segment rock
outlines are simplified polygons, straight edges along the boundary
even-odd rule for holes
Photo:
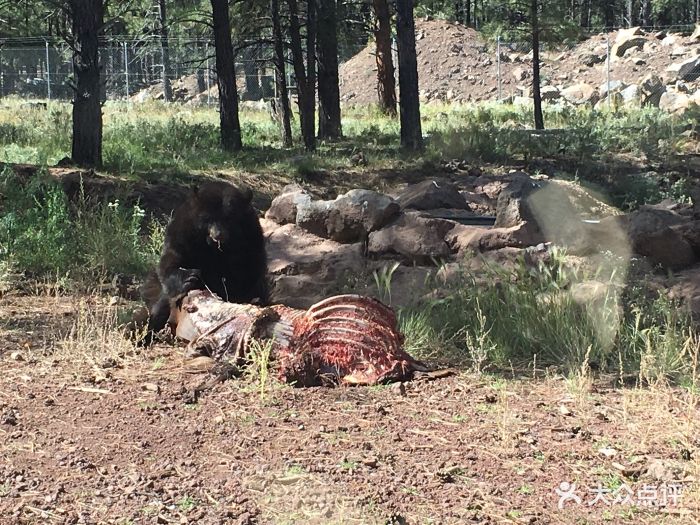
[[[515,78],[516,81],[519,82],[524,80],[529,77],[529,71],[523,68],[519,67],[515,69],[514,69],[512,73]]]
[[[672,226],[671,228],[681,236],[690,246],[696,256],[700,257],[700,221],[695,220]]]
[[[627,87],[627,84],[619,80],[611,80],[609,83],[607,82],[602,83],[598,88],[601,98],[607,97],[609,93],[616,93],[621,91]]]
[[[413,185],[409,186],[401,192],[397,199],[401,209],[410,209],[423,210],[443,208],[467,209],[468,205],[456,186],[450,182],[438,179],[429,179]]]
[[[355,275],[365,273],[366,261],[362,255],[363,247],[361,243],[343,244],[327,239],[323,239],[309,233],[294,224],[286,224],[271,231],[267,236],[268,267],[272,283],[272,296],[274,301],[291,306],[303,308],[307,307],[331,293],[335,293],[339,283]],[[269,225],[263,222],[264,231],[268,231]]]
[[[642,79],[639,86],[641,94],[641,105],[658,107],[660,102],[661,96],[666,90],[666,86],[664,84],[662,79],[656,74],[650,73]]]
[[[632,28],[619,30],[614,44],[611,50],[611,55],[614,57],[623,57],[628,50],[634,48],[641,49],[647,40],[642,35],[643,33],[640,27],[634,27]]]
[[[573,104],[595,104],[598,99],[595,88],[585,83],[579,83],[562,90],[561,93],[564,99]]]
[[[620,91],[620,95],[622,99],[623,104],[627,106],[635,105],[639,105],[640,99],[640,91],[639,86],[635,84],[631,84],[624,89]]]
[[[660,43],[663,46],[671,47],[676,45],[678,39],[677,35],[671,34],[661,39]]]
[[[480,253],[509,247],[522,248],[535,245],[543,241],[537,227],[532,223],[522,222],[516,226],[499,228],[492,228],[457,224],[448,234],[446,240],[453,251],[462,254],[470,252]]]
[[[696,321],[700,320],[700,267],[697,266],[680,272],[674,276],[674,283],[671,287],[669,293],[669,297],[676,300],[680,300],[692,314]]]
[[[700,24],[696,24],[695,28],[693,32],[690,37],[691,42],[692,41],[700,41]]]
[[[550,86],[543,86],[540,91],[542,101],[550,101],[559,99],[561,96],[560,90],[557,87],[549,85]]]
[[[297,209],[300,204],[307,204],[311,202],[311,196],[298,185],[288,185],[282,191],[282,193],[273,199],[270,207],[265,214],[265,218],[273,221],[279,224],[296,223]]]
[[[295,308],[305,309],[320,301],[329,295],[328,290],[329,284],[319,281],[315,276],[309,275],[283,275],[272,277],[271,294],[272,301],[276,304],[283,304]]]
[[[408,212],[401,215],[395,222],[380,230],[370,233],[368,245],[368,254],[375,257],[382,256],[398,256],[410,263],[423,264],[430,264],[433,260],[447,257],[451,254],[451,250],[445,239],[447,233],[455,227],[456,223],[440,219],[434,219],[422,217],[416,212]]]
[[[676,71],[677,79],[685,81],[694,81],[700,78],[700,54],[687,59],[680,63],[671,65],[672,71]]]
[[[688,242],[675,227],[684,223],[685,219],[673,211],[647,207],[643,207],[638,210],[622,218],[621,221],[630,241],[631,247],[634,252],[648,257],[652,262],[670,270],[678,270],[688,267],[697,260],[692,248]]]
[[[374,191],[362,189],[354,189],[339,197],[331,204],[331,210],[328,220],[327,229],[328,237],[339,242],[353,242],[365,238],[368,233],[379,229],[390,222],[399,214],[400,208],[398,203],[392,198]]]
[[[605,62],[606,58],[605,55],[596,54],[592,53],[587,53],[579,56],[578,58],[579,62],[588,67],[591,67],[595,65],[600,63]]]
[[[494,226],[497,228],[507,228],[517,226],[526,221],[535,222],[535,216],[528,204],[528,197],[541,185],[524,174],[524,176],[518,177],[513,180],[499,193],[496,208],[496,220]]]
[[[676,58],[684,56],[688,51],[688,50],[689,49],[684,46],[676,46],[671,50],[670,55],[672,58]]]
[[[663,110],[673,113],[682,113],[687,110],[691,103],[691,98],[686,94],[675,91],[668,90],[661,94],[658,107]]]
[[[482,193],[479,193],[467,191],[461,191],[460,193],[467,203],[469,211],[481,215],[490,215],[495,214],[496,209],[494,201]]]
[[[366,237],[368,233],[382,227],[394,218],[399,212],[399,205],[390,197],[370,190],[356,189],[348,192],[332,201],[298,201],[297,206],[296,224],[312,234],[340,242],[356,242]]]

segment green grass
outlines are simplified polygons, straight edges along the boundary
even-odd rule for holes
[[[493,103],[462,105],[426,105],[422,106],[423,128],[427,144],[425,153],[417,156],[399,150],[399,120],[386,117],[375,108],[345,108],[343,114],[344,140],[336,143],[321,143],[312,161],[304,154],[297,139],[292,149],[281,148],[277,126],[267,113],[245,109],[240,116],[245,150],[237,154],[226,153],[219,148],[218,114],[213,107],[197,108],[151,102],[138,105],[109,101],[104,107],[103,160],[106,171],[146,178],[164,174],[181,175],[200,170],[243,170],[255,172],[275,171],[288,173],[351,168],[351,157],[361,150],[372,168],[402,167],[436,163],[444,158],[499,162],[516,158],[527,159],[560,156],[584,162],[594,156],[612,153],[631,153],[661,160],[677,151],[682,141],[680,133],[694,119],[690,111],[686,117],[672,116],[653,108],[606,111],[570,107],[546,106],[545,118],[548,128],[563,128],[555,137],[534,138],[526,130],[533,126],[529,108]],[[49,102],[47,109],[25,105],[21,100],[6,98],[0,106],[0,162],[53,164],[70,153],[71,107],[67,103]]]
[[[625,376],[634,374],[642,385],[668,381],[682,384],[697,376],[699,337],[688,315],[664,294],[649,292],[641,282],[624,286],[611,279],[604,296],[594,301],[577,302],[570,290],[572,285],[595,276],[569,268],[564,254],[555,252],[550,261],[533,266],[522,260],[511,269],[490,265],[478,275],[466,271],[448,288],[440,299],[431,299],[399,311],[400,327],[406,338],[405,347],[411,354],[421,359],[459,365],[476,371],[529,370],[534,362],[539,369],[555,366],[565,374],[577,374],[584,367]]]
[[[0,175],[0,265],[4,268],[13,267],[34,278],[52,277],[56,278],[67,277],[77,280],[110,278],[116,274],[144,276],[157,261],[165,230],[160,222],[146,221],[144,210],[137,205],[127,207],[116,200],[106,203],[92,200],[81,194],[75,202],[70,202],[62,187],[41,169],[30,179],[21,179],[8,167]]]

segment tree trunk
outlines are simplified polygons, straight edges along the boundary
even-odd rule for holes
[[[470,26],[471,22],[471,1],[473,0],[465,0],[465,24],[466,26]]]
[[[169,102],[172,101],[172,91],[170,78],[171,70],[170,54],[169,50],[168,31],[166,13],[166,0],[159,0],[159,13],[160,35],[162,62],[162,80],[164,96],[164,100]]]
[[[72,20],[73,56],[73,68],[76,85],[74,97],[72,117],[73,130],[72,143],[72,160],[80,166],[95,167],[102,165],[102,118],[100,98],[101,82],[101,68],[99,62],[99,34],[104,24],[104,9],[103,0],[71,0],[70,4]]]
[[[380,110],[384,113],[393,117],[396,117],[396,103],[395,76],[391,45],[391,24],[388,0],[373,0],[373,8],[375,17],[374,32],[376,44],[377,86]]]
[[[279,108],[281,124],[282,142],[284,147],[292,147],[291,112],[287,86],[283,36],[281,27],[279,9],[279,0],[270,0],[270,4],[273,30],[274,52],[274,57],[273,61],[276,72],[277,97],[279,102]]]
[[[603,0],[603,15],[605,27],[608,31],[615,27],[615,4],[612,2],[607,0]]]
[[[641,20],[642,25],[646,27],[650,27],[653,25],[652,16],[652,5],[651,0],[642,0],[641,7],[641,12],[642,22]]]
[[[310,151],[314,151],[316,146],[315,135],[316,111],[316,84],[317,80],[316,67],[316,55],[317,17],[316,2],[313,0],[307,0],[307,19],[306,58],[307,87],[306,110],[308,117],[306,122],[307,126],[305,136],[309,136],[309,144],[306,144],[306,149]]]
[[[397,39],[399,70],[399,83],[400,97],[399,101],[400,113],[401,142],[402,146],[410,150],[422,150],[423,146],[420,113],[419,91],[415,42],[415,32],[413,6],[413,0],[396,0],[397,18]]]
[[[530,10],[532,38],[533,58],[532,62],[533,66],[533,82],[532,80],[534,113],[535,129],[540,130],[544,128],[540,87],[540,41],[540,35],[538,5],[540,0],[531,0]]]
[[[581,4],[580,21],[580,26],[583,28],[588,28],[590,25],[590,20],[591,0],[583,0]]]
[[[318,0],[318,30],[317,34],[318,70],[319,125],[318,134],[319,139],[339,139],[342,135],[338,64],[338,50],[337,27],[336,0]]]
[[[223,148],[228,151],[239,151],[242,147],[242,142],[238,111],[238,96],[235,75],[235,69],[228,2],[227,0],[211,0],[216,60],[217,82],[220,104],[220,123],[221,143]]]
[[[635,4],[635,0],[627,0],[627,7],[628,27],[633,27],[637,25],[637,20]]]
[[[307,35],[307,65],[304,64],[297,0],[287,0],[290,13],[290,36],[293,66],[297,83],[300,127],[306,151],[314,151],[316,146],[315,132],[315,74],[313,73],[315,61],[309,59],[308,53],[310,40],[309,36],[313,36],[313,13],[311,20],[307,21],[307,30],[311,31],[311,35]],[[315,55],[311,49],[311,59]],[[307,67],[312,64],[311,70]],[[313,1],[309,2],[313,7]]]

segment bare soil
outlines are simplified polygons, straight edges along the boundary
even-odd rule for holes
[[[134,351],[116,332],[104,338],[90,336],[101,328],[80,321],[78,312],[113,311],[108,298],[17,294],[0,298],[0,524],[35,523],[197,523],[297,523],[301,524],[466,523],[697,523],[700,510],[700,406],[692,391],[658,386],[646,389],[616,388],[610,379],[567,381],[544,371],[514,379],[511,373],[490,376],[461,373],[451,378],[369,388],[296,388],[247,378],[230,380],[205,393],[197,404],[188,404],[187,392],[204,378],[183,367],[182,347],[162,344],[143,352]],[[684,487],[680,501],[658,508],[610,502],[587,504],[594,496],[586,492],[599,486],[616,491],[627,485],[635,495],[644,485],[658,487],[676,481]],[[564,482],[576,483],[581,503],[569,502],[560,510],[556,490]]]

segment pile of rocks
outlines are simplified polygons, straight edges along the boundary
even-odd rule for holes
[[[332,293],[351,291],[367,293],[373,271],[394,264],[392,298],[394,304],[408,304],[431,290],[425,281],[440,268],[463,267],[479,269],[486,259],[509,265],[522,257],[536,261],[538,254],[546,255],[550,243],[567,248],[568,253],[584,257],[609,252],[627,260],[638,258],[648,261],[650,268],[678,271],[690,268],[700,261],[700,211],[692,206],[668,202],[642,208],[625,216],[573,183],[531,177],[524,172],[516,171],[501,176],[471,175],[455,180],[431,179],[409,186],[392,196],[369,190],[352,190],[332,200],[318,200],[299,186],[289,186],[274,199],[262,222],[267,237],[274,300],[298,307],[305,307]],[[493,225],[467,224],[485,216],[495,216]],[[700,282],[697,294],[700,307]]]

